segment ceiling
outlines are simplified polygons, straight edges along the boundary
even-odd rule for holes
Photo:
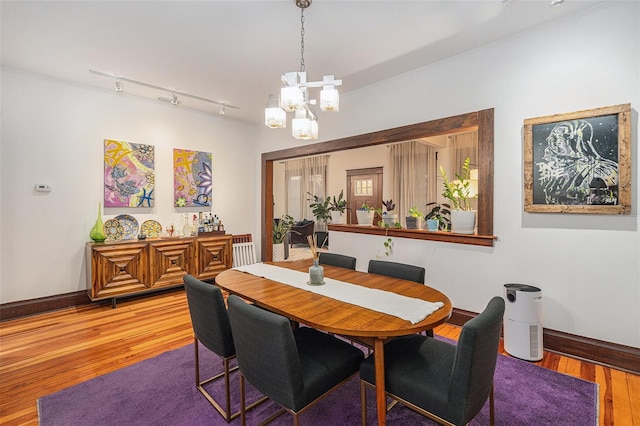
[[[11,1],[1,0],[1,62],[3,66],[111,91],[115,90],[115,79],[89,73],[94,70],[240,107],[227,109],[224,117],[258,124],[263,122],[263,108],[270,93],[279,93],[281,73],[300,69],[300,10],[292,0],[230,1]],[[605,2],[601,0],[567,0],[559,6],[551,7],[548,0],[402,1],[363,1],[315,0],[305,12],[305,40],[304,55],[308,80],[321,80],[324,74],[333,74],[344,83],[339,89],[343,94],[553,21]],[[170,99],[171,93],[125,82],[121,96],[142,96],[154,102],[157,95]],[[192,108],[216,114],[221,110],[219,105],[178,96],[181,103],[171,108]]]

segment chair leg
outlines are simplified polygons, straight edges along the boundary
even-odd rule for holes
[[[366,394],[366,388],[365,384],[363,380],[360,380],[361,400],[361,424],[362,426],[366,426],[367,420]]]
[[[237,366],[230,368],[230,362],[231,358],[223,358],[223,363],[224,371],[201,382],[200,379],[199,341],[194,336],[195,368],[195,375],[196,387],[200,392],[224,419],[227,423],[241,415],[240,411],[233,413],[231,411],[231,406],[230,373],[239,370]],[[203,386],[223,377],[224,375],[225,395],[225,408],[222,408],[220,404],[208,393]],[[265,395],[254,402],[245,407],[246,410],[250,410],[268,399]]]
[[[490,426],[494,426],[495,422],[495,416],[494,397],[494,388],[493,383],[490,392]]]
[[[224,370],[225,392],[225,405],[227,416],[227,422],[231,421],[231,407],[230,384],[230,378],[229,359],[225,358],[223,361]]]
[[[246,413],[245,402],[246,404],[245,397],[245,381],[244,377],[241,372],[240,375],[240,380],[241,406],[240,408],[241,426],[245,426],[246,424]]]

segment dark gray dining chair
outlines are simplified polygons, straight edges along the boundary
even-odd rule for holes
[[[368,272],[380,275],[384,275],[389,277],[402,279],[419,283],[424,285],[425,277],[425,268],[412,265],[395,262],[373,260],[369,260]],[[433,330],[426,330],[425,333],[427,336],[434,337]]]
[[[230,361],[237,356],[227,312],[221,290],[216,286],[199,280],[190,275],[185,275],[183,278],[194,335],[195,367],[195,380],[197,388],[207,400],[218,412],[228,422],[240,415],[240,411],[231,414],[230,381],[230,373],[239,367],[230,368]],[[199,341],[208,349],[222,358],[223,362],[223,372],[205,380],[200,381]],[[204,385],[224,377],[225,389],[225,397],[224,408],[205,390]],[[252,408],[267,398],[262,398],[246,408]]]
[[[425,268],[407,264],[395,262],[374,260],[369,260],[368,272],[380,275],[412,281],[422,284],[424,284],[425,276]]]
[[[384,346],[385,374],[385,388],[388,396],[439,423],[450,425],[465,425],[477,415],[489,398],[490,404],[490,424],[494,424],[493,379],[497,360],[505,303],[501,297],[494,297],[488,304],[484,311],[463,326],[457,345],[416,334],[395,339]],[[366,386],[375,386],[375,370],[374,359],[370,356],[360,366],[361,388],[361,397],[363,425],[366,421]]]
[[[238,297],[231,294],[228,299],[230,321],[234,336],[241,377],[241,401],[244,401],[245,378],[259,391],[284,408],[262,423],[268,423],[286,411],[293,415],[294,425],[298,425],[300,414],[354,374],[364,358],[362,351],[337,338],[308,327],[303,327],[293,330],[288,319],[282,316],[247,303]],[[246,417],[243,403],[241,403],[241,419],[244,426]]]
[[[353,257],[335,253],[321,252],[319,255],[319,263],[321,264],[335,266],[355,270],[357,258]]]

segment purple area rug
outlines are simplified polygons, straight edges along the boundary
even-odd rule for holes
[[[38,399],[40,426],[100,425],[226,425],[225,421],[195,388],[193,346],[189,345]],[[518,359],[499,355],[495,379],[496,425],[598,425],[598,388],[596,384],[552,371]],[[344,385],[301,415],[301,424],[322,426],[331,425],[359,425],[361,421],[359,378],[357,374]],[[435,423],[398,404],[387,414],[388,424],[405,425],[430,425]],[[222,370],[221,360],[205,349],[201,349],[202,378]],[[267,401],[248,413],[248,424],[254,425],[279,409],[275,403]],[[376,424],[375,395],[370,388],[367,392],[368,424]],[[232,408],[237,411],[239,404],[239,379],[236,371],[232,376]],[[224,384],[213,383],[206,387],[222,403],[224,392]],[[488,425],[488,403],[470,425]],[[292,425],[291,416],[286,413],[273,421],[272,425]],[[247,401],[256,400],[260,394],[249,385]],[[232,425],[240,425],[240,418],[231,421]]]

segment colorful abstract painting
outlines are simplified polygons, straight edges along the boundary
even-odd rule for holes
[[[178,149],[174,149],[173,153],[174,165],[174,205],[178,207],[201,206],[211,206],[212,188],[212,175],[211,171],[212,159],[212,154],[205,152]]]
[[[154,207],[154,200],[155,173],[154,168],[154,146],[113,140],[104,140],[104,207]]]

